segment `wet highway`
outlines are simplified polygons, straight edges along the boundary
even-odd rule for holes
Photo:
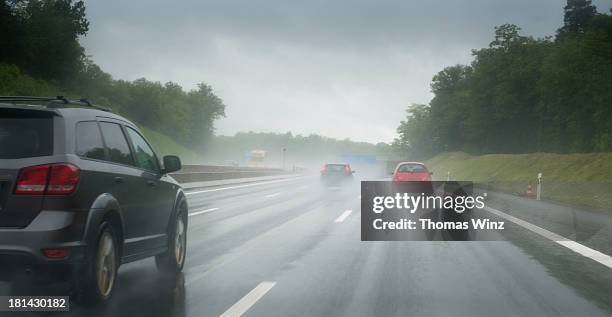
[[[611,292],[612,270],[551,241],[534,240],[478,242],[360,242],[360,199],[359,182],[342,188],[323,188],[317,178],[305,177],[297,179],[259,184],[233,185],[194,192],[188,196],[190,205],[188,253],[184,274],[175,280],[161,279],[151,259],[126,265],[121,268],[116,292],[108,305],[86,308],[74,307],[68,316],[234,316],[242,314],[250,316],[603,316],[612,314]]]

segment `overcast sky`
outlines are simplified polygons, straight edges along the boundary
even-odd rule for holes
[[[562,23],[564,0],[429,0],[411,1],[319,0],[299,1],[277,0],[210,1],[198,0],[175,1],[147,0],[88,0],[86,4],[91,30],[82,43],[95,62],[117,79],[131,80],[143,77],[160,82],[174,81],[191,90],[199,82],[210,84],[225,103],[227,117],[216,122],[217,134],[232,135],[239,131],[314,133],[332,137],[372,142],[391,141],[408,105],[412,103],[428,103],[432,97],[429,84],[434,74],[447,66],[471,61],[471,49],[486,46],[492,40],[493,26],[511,22],[522,27],[524,34],[540,37],[553,34]],[[601,12],[607,12],[612,5],[612,0],[593,1]]]

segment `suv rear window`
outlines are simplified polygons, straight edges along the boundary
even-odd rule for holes
[[[26,113],[2,111],[0,114],[0,159],[15,159],[31,157],[47,156],[53,154],[53,119],[51,115],[43,116],[33,113],[30,115]]]

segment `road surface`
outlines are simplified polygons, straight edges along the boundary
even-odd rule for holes
[[[190,208],[188,257],[183,275],[176,280],[166,280],[158,276],[153,260],[148,260],[126,265],[121,268],[116,292],[110,303],[104,307],[72,308],[71,316],[230,316],[243,314],[249,316],[601,316],[612,315],[612,270],[551,241],[540,239],[519,239],[515,241],[469,242],[360,242],[360,206],[359,183],[341,188],[323,188],[316,178],[305,177],[293,180],[226,186],[194,193],[188,196]]]

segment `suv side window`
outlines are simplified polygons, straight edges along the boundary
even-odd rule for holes
[[[127,141],[120,125],[115,123],[107,122],[100,122],[100,125],[106,146],[108,148],[110,161],[113,162],[128,165],[133,165],[133,161],[129,147]]]
[[[106,160],[106,155],[100,132],[100,130],[96,121],[85,121],[83,122],[78,122],[76,126],[76,154],[88,158],[102,160]]]
[[[136,131],[130,127],[126,127],[126,130],[132,142],[134,152],[134,156],[136,161],[136,166],[141,168],[155,173],[159,172],[159,168],[157,160],[155,155],[153,151],[144,138]]]

